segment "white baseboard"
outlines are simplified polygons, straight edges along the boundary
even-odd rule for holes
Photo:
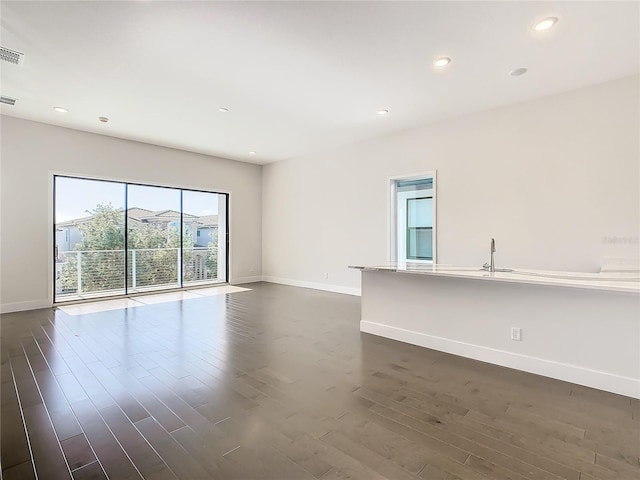
[[[31,310],[46,308],[51,308],[52,306],[51,302],[44,300],[36,300],[32,301],[20,302],[0,304],[0,314]]]
[[[232,279],[229,283],[232,285],[236,285],[250,283],[258,282],[263,281],[263,277],[259,275],[257,276],[241,277]]]
[[[361,289],[336,285],[303,281],[269,276],[263,276],[262,280],[266,282],[281,284],[286,285],[312,289],[357,296],[361,296]]]
[[[466,343],[369,321],[361,320],[360,325],[360,331],[415,345],[519,370],[586,386],[635,398],[640,398],[640,380],[554,361]]]

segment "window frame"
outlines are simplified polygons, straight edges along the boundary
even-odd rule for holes
[[[183,192],[195,192],[217,194],[224,198],[225,215],[221,218],[224,222],[225,230],[223,252],[224,264],[220,270],[224,271],[224,281],[218,284],[231,284],[232,261],[231,228],[231,214],[232,190],[218,189],[210,190],[188,185],[158,183],[154,182],[142,182],[123,178],[96,176],[56,170],[49,170],[48,193],[48,214],[51,234],[48,240],[48,249],[51,254],[48,262],[48,280],[47,291],[48,302],[52,305],[58,305],[122,298],[126,298],[153,293],[166,293],[174,291],[182,291],[186,289],[195,287],[197,285],[183,285],[182,262],[180,262],[180,286],[174,288],[160,289],[147,292],[127,292],[126,274],[128,266],[125,261],[125,293],[114,295],[97,297],[93,299],[85,299],[56,301],[55,289],[56,285],[56,273],[55,262],[58,254],[56,246],[56,178],[68,178],[80,180],[99,181],[114,183],[122,183],[125,187],[125,199],[129,200],[126,190],[129,186],[137,186],[172,189],[180,191],[181,204],[180,208],[181,212],[180,229],[183,229],[182,208],[182,200]],[[182,250],[182,235],[180,235],[180,250]],[[125,236],[125,251],[127,250],[126,241],[128,236]],[[127,229],[126,218],[125,214],[125,230]],[[125,201],[125,212],[128,207]]]
[[[388,233],[389,243],[388,256],[389,262],[399,264],[406,263],[437,264],[437,185],[436,170],[432,171],[413,174],[390,177],[388,182],[389,200],[389,224]],[[399,215],[398,200],[398,183],[408,181],[422,180],[432,179],[432,213],[433,217],[432,238],[432,260],[418,259],[408,259],[406,255],[406,219]],[[402,222],[405,226],[403,233],[399,226]],[[423,198],[421,193],[412,198]],[[399,256],[402,251],[404,253],[403,257]],[[400,248],[401,243],[404,247]]]

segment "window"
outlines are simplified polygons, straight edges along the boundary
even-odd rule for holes
[[[54,302],[58,302],[184,287],[199,284],[227,282],[227,213],[228,195],[214,192],[206,192],[166,187],[59,176],[54,176]],[[220,229],[221,244],[217,236],[199,244],[196,232],[201,227]]]
[[[391,246],[390,259],[395,262],[412,262],[435,263],[435,174],[426,174],[424,175],[392,179],[391,184],[392,217]]]

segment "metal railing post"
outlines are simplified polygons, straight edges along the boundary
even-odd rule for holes
[[[182,250],[181,248],[177,248],[177,281],[180,285],[181,281],[181,277],[182,261]]]
[[[81,257],[82,252],[78,250],[77,255],[77,292],[80,293],[82,292],[82,270],[81,265],[82,255]]]
[[[134,290],[137,286],[137,270],[136,253],[136,249],[132,250],[132,287]],[[126,256],[126,251],[125,254]]]

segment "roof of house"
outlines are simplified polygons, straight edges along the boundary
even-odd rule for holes
[[[218,215],[207,215],[199,217],[198,216],[198,221],[201,227],[208,227],[217,226],[218,224],[218,219],[219,221]]]
[[[92,218],[92,216],[85,216],[87,217],[76,218],[78,219],[73,219],[61,222],[57,222],[56,225],[57,228],[62,227],[71,227],[76,226],[79,224],[86,222]]]
[[[147,209],[136,207],[132,207],[134,208],[129,208],[127,213],[129,218],[132,218],[138,220],[142,219],[142,218],[147,216],[152,213],[152,211]]]
[[[151,212],[142,218],[149,219],[167,219],[180,218],[180,212],[173,210],[162,210],[156,211]],[[182,216],[184,218],[198,218],[197,216],[186,213],[183,213]]]
[[[138,207],[133,207],[127,210],[127,214],[128,220],[132,220],[145,223],[157,221],[164,222],[168,222],[175,221],[180,219],[180,212],[173,210],[163,210],[153,211]],[[215,226],[218,224],[218,215],[212,215],[198,216],[186,213],[182,213],[182,219],[195,220],[198,225],[206,227]],[[81,224],[90,220],[94,216],[88,216],[56,223],[56,227],[72,227]],[[122,212],[122,209],[117,210]]]

